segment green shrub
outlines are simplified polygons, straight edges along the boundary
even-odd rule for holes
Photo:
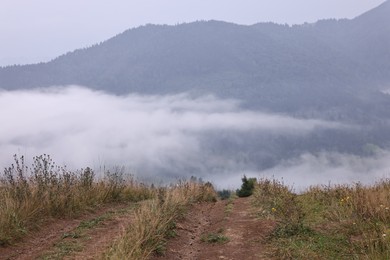
[[[256,181],[256,178],[249,178],[249,179],[244,175],[243,179],[242,177],[242,182],[241,189],[237,190],[237,192],[236,192],[238,197],[247,197],[252,196]]]

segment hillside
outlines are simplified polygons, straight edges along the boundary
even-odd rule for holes
[[[362,103],[355,94],[368,91],[377,99],[382,100],[376,89],[388,87],[390,80],[390,2],[386,2],[380,6],[352,20],[328,20],[291,27],[269,23],[262,23],[251,26],[245,26],[216,21],[202,21],[174,26],[148,25],[126,31],[104,42],[88,48],[77,50],[59,57],[50,62],[40,64],[8,67],[0,69],[0,88],[9,89],[21,89],[59,85],[78,84],[119,94],[134,92],[150,94],[161,94],[191,91],[197,93],[213,93],[223,97],[232,97],[245,100],[253,107],[284,111],[313,109],[317,106],[337,106],[341,103],[353,104],[355,102]]]

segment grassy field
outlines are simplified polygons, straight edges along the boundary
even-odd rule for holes
[[[277,223],[277,227],[268,240],[269,255],[281,259],[390,259],[390,180],[382,180],[371,186],[365,186],[361,184],[311,187],[301,194],[294,194],[289,187],[285,186],[281,181],[262,179],[256,183],[253,198],[253,204],[259,217],[274,219]]]
[[[104,257],[108,259],[145,259],[152,253],[163,253],[165,240],[173,231],[176,219],[185,212],[186,207],[197,201],[211,201],[216,199],[216,194],[211,184],[203,184],[196,182],[183,182],[170,186],[157,188],[140,184],[130,177],[124,174],[122,169],[118,169],[112,172],[106,171],[103,178],[97,179],[92,169],[88,168],[77,171],[69,171],[65,168],[56,165],[48,155],[35,157],[32,167],[26,167],[23,157],[19,158],[15,157],[15,163],[10,167],[5,169],[1,177],[0,192],[0,245],[6,245],[19,240],[34,230],[38,230],[50,220],[58,218],[73,218],[84,212],[96,209],[100,206],[116,202],[138,202],[134,210],[134,221],[109,247]]]
[[[88,211],[117,202],[135,203],[131,208],[131,225],[127,226],[107,248],[103,255],[104,259],[147,259],[152,255],[164,254],[167,240],[175,235],[176,223],[193,203],[217,200],[217,194],[210,183],[200,183],[195,181],[179,182],[174,185],[162,187],[147,186],[139,183],[119,169],[112,171],[106,171],[103,178],[96,178],[92,169],[88,168],[77,171],[69,171],[65,168],[57,166],[47,154],[35,158],[31,167],[26,166],[23,157],[19,158],[15,157],[15,163],[3,171],[0,187],[0,246],[12,244],[51,221],[61,218],[73,218]],[[270,258],[283,259],[390,259],[390,179],[382,180],[371,186],[366,186],[361,184],[311,187],[301,194],[294,193],[291,188],[276,180],[264,179],[244,179],[242,188],[238,195],[249,196],[253,188],[253,194],[250,199],[257,217],[271,219],[276,222],[276,227],[266,241],[266,250]],[[89,229],[82,225],[75,230],[79,237]],[[104,214],[93,226],[113,216]],[[217,235],[203,238],[206,240],[221,239]],[[232,191],[221,191],[222,197],[230,195]],[[225,211],[230,211],[232,204],[227,203]]]
[[[19,158],[15,157],[15,163],[10,167],[5,169],[1,178],[0,191],[0,245],[7,244],[22,237],[32,230],[37,229],[49,219],[63,217],[73,217],[81,213],[107,203],[118,201],[138,201],[154,197],[154,191],[146,186],[138,184],[132,179],[125,176],[122,171],[106,172],[104,178],[96,180],[93,170],[88,168],[73,172],[66,170],[66,168],[57,166],[47,154],[35,158],[32,167],[25,166],[23,157]]]

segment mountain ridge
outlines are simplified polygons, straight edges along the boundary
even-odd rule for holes
[[[198,94],[214,94],[221,97],[242,99],[251,107],[281,111],[300,111],[321,106],[336,107],[353,97],[353,102],[360,102],[358,96],[367,95],[381,96],[378,90],[390,84],[390,2],[387,1],[381,5],[351,20],[322,20],[312,24],[288,26],[271,23],[260,23],[248,26],[212,20],[187,23],[174,26],[164,25],[148,25],[127,30],[101,43],[88,48],[79,49],[60,56],[47,63],[7,67],[0,68],[0,88],[11,90],[76,84],[117,94],[126,94],[132,92],[143,94],[165,94],[187,92]],[[382,27],[376,28],[377,21],[381,21]],[[304,99],[301,93],[307,93]]]

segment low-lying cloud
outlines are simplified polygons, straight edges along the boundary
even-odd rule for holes
[[[0,130],[0,166],[5,167],[11,163],[13,154],[23,155],[27,158],[42,154],[50,154],[58,164],[64,164],[71,168],[110,166],[117,165],[125,166],[139,176],[155,176],[159,178],[195,175],[215,180],[223,176],[224,178],[241,176],[246,171],[253,171],[256,163],[247,155],[240,154],[226,158],[217,150],[210,149],[207,145],[211,139],[206,136],[215,136],[230,135],[239,143],[248,136],[260,135],[283,136],[303,136],[320,129],[339,129],[346,128],[344,124],[313,119],[300,119],[278,114],[261,113],[242,109],[239,102],[235,100],[222,100],[212,96],[193,97],[185,94],[161,96],[146,96],[136,95],[118,96],[75,86],[27,91],[0,91],[0,119],[2,123]],[[322,169],[315,169],[316,164],[310,164],[306,168],[295,166],[294,171],[308,172]],[[271,170],[283,172],[284,165]],[[223,140],[220,140],[220,147],[223,147]]]
[[[264,177],[273,177],[280,180],[299,191],[313,185],[328,185],[360,183],[368,184],[372,184],[381,179],[390,178],[390,152],[385,150],[377,150],[373,156],[365,157],[348,154],[343,154],[335,152],[322,152],[317,155],[305,153],[298,157],[284,161],[275,167],[264,171],[258,172],[254,175]]]

